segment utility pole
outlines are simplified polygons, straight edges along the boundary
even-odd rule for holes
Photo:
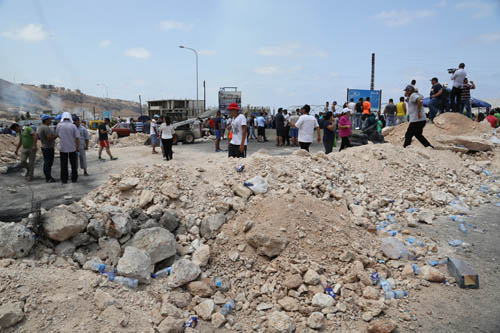
[[[204,99],[203,112],[206,112],[206,88],[205,79],[203,82],[204,95]]]
[[[139,93],[139,102],[140,114],[142,117],[142,105],[141,96]]]
[[[374,86],[375,68],[375,53],[372,53],[371,70],[371,79],[370,90],[374,90]]]

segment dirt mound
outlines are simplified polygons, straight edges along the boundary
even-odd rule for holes
[[[433,144],[437,144],[433,138],[444,135],[449,136],[471,136],[480,137],[484,135],[491,134],[492,130],[488,123],[482,122],[480,123],[474,122],[465,116],[457,113],[443,113],[434,119],[434,124],[428,123],[425,127],[423,133],[426,138]],[[404,136],[408,127],[408,123],[404,123],[391,128],[384,129],[383,133],[386,141],[396,145],[402,145],[404,141]]]

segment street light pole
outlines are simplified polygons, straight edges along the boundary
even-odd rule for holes
[[[195,53],[196,63],[196,110],[198,106],[198,54],[196,50],[192,48],[186,47],[181,45],[181,46],[178,47],[181,48],[193,51]]]

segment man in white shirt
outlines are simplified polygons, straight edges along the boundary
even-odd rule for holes
[[[228,157],[242,158],[246,158],[247,146],[247,121],[244,115],[239,113],[239,107],[237,103],[231,103],[227,109],[229,111],[231,119],[231,128],[232,138],[229,145],[228,152]]]
[[[355,103],[353,98],[351,98],[348,104],[348,108],[350,109],[350,120],[353,125],[355,123],[356,113],[356,103]]]
[[[317,119],[313,116],[309,114],[310,110],[310,106],[306,104],[301,110],[302,112],[302,116],[300,116],[299,120],[295,123],[295,127],[299,129],[298,138],[300,148],[309,151],[309,145],[313,142],[313,138],[314,130],[317,130],[317,139],[318,143],[321,142],[321,135],[319,125]]]
[[[156,154],[158,153],[155,149],[159,142],[158,131],[158,127],[157,122],[159,118],[159,115],[155,114],[153,117],[153,120],[151,121],[150,128],[150,133],[152,149],[152,154]]]
[[[466,64],[460,62],[459,69],[455,70],[450,78],[453,80],[453,84],[450,96],[452,112],[458,112],[462,110],[461,103],[461,89],[465,78],[467,74],[464,69]]]

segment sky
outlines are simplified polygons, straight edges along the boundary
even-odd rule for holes
[[[381,89],[383,101],[399,98],[405,85],[415,78],[421,94],[428,95],[431,77],[437,76],[441,82],[450,82],[447,68],[456,68],[461,61],[465,63],[469,78],[478,86],[472,97],[487,99],[500,98],[500,0],[373,1],[297,0],[231,0],[167,1],[110,0],[106,1],[20,0],[0,0],[0,78],[18,83],[51,84],[79,90],[90,95],[136,101],[141,93],[142,101],[175,98],[196,99],[195,53],[178,45],[197,49],[199,57],[199,98],[204,99],[202,82],[206,81],[207,106],[218,105],[218,92],[221,87],[236,87],[242,91],[242,105],[281,107],[306,104],[318,105],[328,101],[345,102],[347,89],[370,89],[371,54],[376,53],[375,89]]]

